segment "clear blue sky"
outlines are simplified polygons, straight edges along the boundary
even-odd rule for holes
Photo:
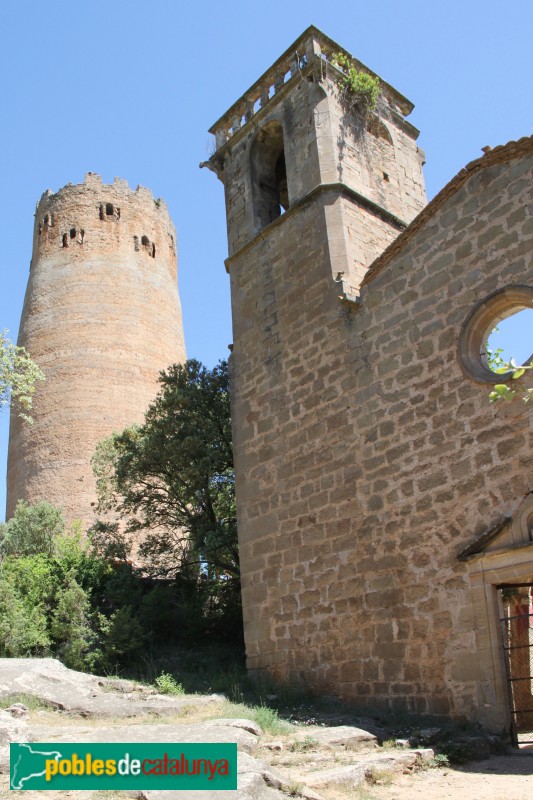
[[[108,183],[117,175],[128,180],[131,186],[144,185],[166,200],[178,232],[179,279],[188,354],[212,365],[226,354],[231,335],[228,279],[222,262],[227,254],[223,189],[213,174],[197,167],[209,154],[208,128],[310,23],[318,26],[413,101],[417,107],[409,119],[421,130],[420,144],[428,154],[425,172],[429,199],[487,144],[493,146],[533,133],[531,98],[533,7],[531,0],[422,2],[418,0],[336,3],[271,1],[267,3],[160,0],[141,3],[136,0],[86,0],[82,2],[19,0],[2,8],[2,117],[0,155],[4,189],[1,196],[0,325],[16,337],[30,261],[34,206],[43,191],[82,181],[85,171],[99,172]],[[8,414],[0,415],[0,516],[3,511]],[[515,337],[532,340],[523,325]]]

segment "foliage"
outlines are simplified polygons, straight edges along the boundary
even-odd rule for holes
[[[288,733],[293,730],[291,724],[280,718],[277,710],[265,705],[249,706],[245,704],[239,704],[226,702],[223,709],[223,713],[228,716],[249,718],[256,722],[265,732],[276,735]]]
[[[175,695],[181,695],[185,693],[185,691],[181,683],[178,683],[172,675],[163,671],[155,680],[155,685],[162,694]]]
[[[0,524],[0,559],[8,555],[29,555],[40,554],[53,555],[57,537],[64,532],[64,519],[61,511],[45,501],[40,502],[34,506],[29,506],[24,500],[19,500],[12,518],[7,523]]]
[[[100,631],[97,625],[98,619],[92,604],[101,598],[109,566],[91,553],[87,542],[83,540],[78,526],[66,533],[62,512],[48,503],[40,503],[32,507],[20,501],[13,517],[3,528],[0,549],[2,557],[0,565],[0,656],[56,655],[72,668],[78,669],[91,667],[100,654],[95,644]]]
[[[127,664],[138,658],[144,649],[145,635],[142,625],[136,614],[133,606],[125,605],[117,609],[108,619],[104,615],[100,616],[100,628],[103,636],[102,649],[102,661],[106,667],[112,667],[122,664]]]
[[[58,708],[52,702],[25,692],[11,692],[6,694],[2,694],[2,707],[7,708],[17,703],[23,704],[30,710],[48,710]]]
[[[391,784],[393,780],[393,774],[391,770],[386,768],[380,768],[376,765],[371,765],[368,770],[365,771],[366,780],[373,785],[385,785],[387,786]]]
[[[223,582],[220,592],[204,572],[194,576],[180,575],[165,581],[151,579],[135,570],[130,563],[104,557],[81,533],[80,526],[75,524],[67,531],[60,511],[47,503],[32,507],[20,503],[13,518],[5,526],[13,535],[3,537],[2,544],[6,543],[0,562],[0,657],[56,656],[73,669],[114,671],[127,669],[134,675],[142,674],[143,658],[156,658],[170,646],[195,644],[205,639],[240,638],[242,629],[238,596],[225,597],[228,582]]]
[[[430,768],[448,767],[451,764],[447,755],[443,753],[437,753],[434,757],[429,763]]]
[[[343,86],[349,97],[357,103],[363,110],[370,111],[375,110],[380,94],[380,82],[378,78],[356,68],[352,60],[348,56],[341,53],[335,53],[331,59],[331,63],[339,68],[344,74]]]
[[[126,520],[128,532],[149,531],[142,553],[155,567],[155,572],[163,574],[177,570],[223,574],[234,577],[239,575],[236,529],[235,497],[227,364],[223,361],[211,371],[191,359],[183,365],[174,365],[160,376],[161,391],[147,412],[143,426],[128,428],[120,434],[115,434],[99,445],[93,461],[97,482],[100,509],[113,509]]]
[[[39,655],[45,653],[50,642],[46,627],[46,620],[42,608],[38,605],[31,609],[28,609],[12,581],[0,573],[0,657],[22,657],[30,655]]]
[[[490,402],[496,402],[500,400],[510,401],[516,398],[521,398],[526,404],[533,396],[533,388],[526,387],[520,380],[528,370],[533,370],[533,363],[526,365],[517,365],[512,358],[509,362],[502,362],[499,367],[492,370],[498,374],[504,374],[511,373],[509,379],[518,383],[514,384],[495,384],[493,389],[489,395]]]
[[[497,374],[502,374],[512,373],[508,379],[519,383],[509,385],[507,384],[496,384],[489,395],[490,402],[496,402],[500,400],[510,401],[518,397],[527,403],[533,395],[533,388],[527,388],[520,380],[526,373],[526,371],[533,369],[533,363],[522,365],[517,365],[512,357],[508,362],[503,357],[503,348],[493,349],[487,348],[487,360],[490,369]],[[498,332],[497,327],[492,330],[490,336]]]
[[[305,783],[295,780],[291,780],[280,788],[285,793],[290,797],[298,797],[303,796],[305,789]]]
[[[7,331],[3,331],[0,335],[0,409],[11,402],[18,411],[19,416],[27,422],[32,423],[31,411],[37,382],[45,380],[44,375],[38,366],[32,360],[24,347],[14,345],[7,336]]]
[[[499,333],[498,327],[494,327],[488,337],[486,351],[487,360],[490,370],[495,371],[502,367],[505,363],[503,356],[504,351],[502,347],[494,349],[488,346],[493,335]]]
[[[81,669],[87,665],[87,657],[95,638],[95,634],[91,627],[89,618],[90,612],[90,602],[88,594],[80,585],[76,579],[75,570],[70,570],[66,577],[65,582],[57,596],[57,605],[51,615],[50,622],[50,632],[55,645],[55,650],[60,659],[72,669]]]
[[[312,751],[317,749],[319,745],[318,741],[313,737],[307,734],[302,741],[296,741],[291,744],[290,749],[291,752],[307,752]]]
[[[91,532],[93,542],[101,554],[127,555],[128,549],[127,536],[142,531],[143,540],[139,551],[153,576],[171,576],[176,579],[173,591],[181,595],[181,605],[190,612],[180,623],[182,630],[204,628],[224,615],[240,629],[240,592],[228,371],[227,362],[221,362],[211,371],[193,359],[184,364],[172,366],[160,376],[161,389],[155,401],[148,410],[143,425],[131,427],[113,435],[99,444],[93,458],[93,467],[97,480],[98,510],[109,519],[101,519]],[[146,603],[143,611],[153,619],[153,609]],[[126,536],[121,535],[118,520],[122,520]],[[164,615],[171,613],[172,604],[166,604]],[[175,604],[172,614],[181,615]]]

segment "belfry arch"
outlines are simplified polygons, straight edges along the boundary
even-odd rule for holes
[[[283,130],[282,125],[276,121],[271,121],[260,129],[251,147],[250,154],[250,159],[254,224],[256,231],[260,231],[280,216],[289,206]]]

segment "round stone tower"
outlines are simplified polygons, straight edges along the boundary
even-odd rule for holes
[[[177,281],[176,233],[166,206],[145,188],[129,189],[127,182],[116,178],[112,185],[103,184],[100,177],[89,172],[83,184],[66,186],[53,195],[48,189],[37,205],[29,280],[22,315],[19,340],[46,375],[46,381],[37,387],[33,411],[34,424],[30,426],[12,413],[8,456],[7,517],[11,516],[19,498],[32,504],[43,499],[63,508],[67,520],[80,519],[87,525],[94,519],[95,482],[89,462],[99,439],[143,419],[144,413],[157,392],[159,371],[186,358]]]

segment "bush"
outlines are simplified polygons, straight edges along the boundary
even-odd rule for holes
[[[231,579],[225,576],[216,581],[204,574],[180,574],[173,579],[164,581],[147,578],[134,570],[130,564],[104,557],[82,535],[79,524],[66,533],[61,511],[46,503],[32,507],[20,502],[14,516],[2,529],[3,534],[0,564],[0,656],[57,656],[69,667],[80,670],[126,670],[133,675],[140,675],[139,662],[145,658],[154,659],[154,650],[163,650],[169,645],[202,643],[207,635],[214,640],[242,638],[242,628],[239,596]]]
[[[347,56],[341,53],[335,53],[331,59],[332,63],[344,73],[343,86],[348,96],[364,110],[373,111],[377,106],[381,90],[379,78],[356,68],[352,60]]]
[[[22,500],[19,500],[12,518],[0,527],[0,558],[10,555],[31,555],[42,554],[50,556],[54,555],[56,539],[64,532],[65,524],[61,510],[44,501],[39,503],[34,506],[30,506]]]
[[[293,729],[291,724],[280,718],[276,710],[264,705],[252,706],[240,703],[232,703],[228,701],[225,703],[223,712],[228,716],[250,718],[258,724],[264,731],[275,735],[288,733]]]
[[[18,594],[12,582],[4,576],[0,574],[0,657],[26,657],[30,655],[45,655],[50,644],[45,616],[39,604],[30,611]]]
[[[144,649],[145,635],[142,626],[130,606],[124,606],[113,613],[109,619],[100,616],[101,643],[103,654],[103,665],[107,667],[115,667],[121,665],[126,665],[138,658]]]
[[[64,585],[58,595],[57,608],[53,611],[50,621],[50,631],[56,647],[56,651],[60,658],[68,667],[80,670],[87,665],[87,656],[95,637],[89,621],[90,609],[90,603],[87,593],[78,583],[73,569],[68,574]]]
[[[96,639],[93,623],[94,614],[91,605],[95,588],[101,591],[108,567],[102,560],[92,556],[77,525],[70,534],[66,534],[62,511],[43,501],[34,507],[19,501],[14,516],[2,528],[0,575],[1,594],[0,601],[0,654],[7,656],[57,655],[68,667],[79,669],[90,667],[94,661],[93,645]]]
[[[183,686],[175,680],[173,676],[168,673],[162,672],[155,680],[155,685],[162,694],[175,695],[181,695],[185,693]]]

